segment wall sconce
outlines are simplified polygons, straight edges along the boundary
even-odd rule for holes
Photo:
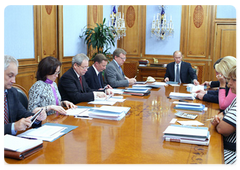
[[[112,11],[112,13],[110,15],[109,27],[113,27],[114,28],[113,33],[116,38],[117,36],[117,40],[118,40],[124,36],[126,36],[126,30],[124,17],[124,13],[122,13],[122,19],[121,16],[121,12],[117,12],[116,9],[116,5],[114,5]]]
[[[156,36],[158,40],[165,40],[165,38],[171,35],[173,35],[174,31],[173,23],[172,21],[172,17],[170,14],[170,18],[169,22],[167,22],[165,10],[166,6],[165,5],[161,5],[159,6],[160,12],[161,13],[157,13],[156,17],[156,21],[155,19],[155,15],[154,15],[152,24],[151,33],[151,37]]]

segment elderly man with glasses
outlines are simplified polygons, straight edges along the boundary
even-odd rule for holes
[[[68,71],[64,73],[62,77],[60,78],[58,86],[60,93],[62,97],[62,100],[66,100],[70,101],[75,104],[82,102],[87,102],[92,101],[96,98],[102,98],[106,97],[106,95],[103,91],[98,91],[98,89],[91,89],[88,85],[86,81],[84,76],[88,69],[89,58],[84,54],[82,53],[73,57],[72,62],[72,66]],[[106,90],[107,94],[111,94],[111,91]]]
[[[123,49],[117,48],[113,53],[113,60],[107,65],[104,76],[105,76],[104,81],[105,79],[105,84],[109,84],[111,86],[115,88],[116,87],[128,87],[129,85],[133,85],[136,81],[136,79],[134,78],[129,78],[125,76],[121,68],[121,67],[124,63],[126,59],[126,53]]]

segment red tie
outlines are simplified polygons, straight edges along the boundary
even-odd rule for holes
[[[6,96],[6,92],[4,92],[4,124],[8,124],[9,123],[8,112],[7,100]]]
[[[80,76],[79,78],[82,89],[83,89],[82,82],[82,77]]]

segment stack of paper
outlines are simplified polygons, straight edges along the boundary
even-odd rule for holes
[[[109,105],[113,105],[117,102],[122,102],[126,100],[122,98],[124,97],[122,96],[108,96],[105,98],[97,98],[93,101],[92,101],[87,104],[94,104]]]
[[[152,83],[147,83],[149,84],[140,84],[134,85],[131,87],[136,88],[151,88],[149,89],[154,88],[160,88],[161,85]]]
[[[184,99],[189,100],[194,100],[195,99],[194,94],[184,93],[171,92],[169,96],[169,97],[173,99],[186,100]]]
[[[144,96],[150,94],[150,89],[148,88],[126,88],[128,89],[124,90],[124,94],[129,94],[133,95]]]
[[[118,121],[122,119],[130,109],[130,107],[118,107],[110,106],[106,107],[108,106],[103,107],[103,106],[99,108],[95,108],[91,109],[88,111],[89,117],[94,118],[103,119],[112,120],[116,120]]]
[[[204,105],[200,103],[194,103],[180,102],[179,102],[176,101],[172,103],[177,105],[173,108],[176,109],[190,110],[197,111],[203,111],[205,109],[205,105]]]
[[[61,124],[49,123],[45,123],[44,125],[38,128],[33,128],[26,131],[25,132],[18,135],[20,137],[34,139],[42,140],[47,141],[53,141],[63,135],[76,128],[78,126],[65,125]]]
[[[43,141],[41,140],[36,140],[21,138],[16,136],[6,135],[4,137],[4,156],[7,157],[18,159],[24,159],[24,158],[29,156],[41,149],[43,145]]]
[[[199,90],[203,90],[204,92],[204,86],[203,85],[199,85],[189,84],[187,86],[187,91],[193,93]]]
[[[175,125],[171,125],[167,127],[167,129],[163,132],[164,134],[164,140],[169,141],[176,142],[193,144],[202,145],[209,145],[210,137],[209,132],[207,127],[199,127],[187,126]]]

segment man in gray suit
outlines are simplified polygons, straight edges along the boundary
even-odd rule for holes
[[[106,67],[105,73],[104,75],[105,79],[104,77],[105,84],[108,84],[114,88],[119,87],[126,87],[130,85],[133,85],[136,81],[136,79],[134,78],[129,78],[125,76],[121,68],[126,59],[126,51],[122,49],[118,48],[113,52],[113,59]]]

